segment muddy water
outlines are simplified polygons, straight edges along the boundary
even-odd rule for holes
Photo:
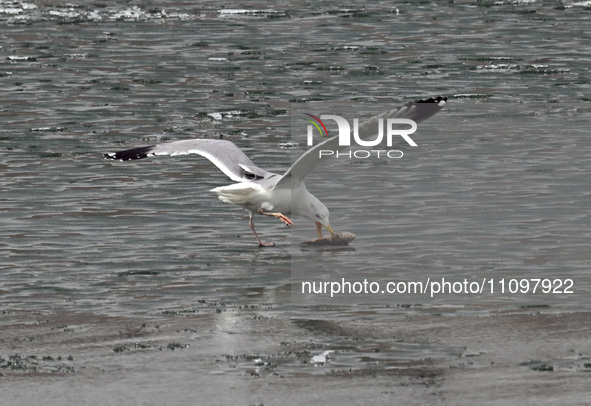
[[[229,3],[167,1],[136,6],[109,0],[93,6],[39,2],[0,2],[0,254],[0,384],[5,404],[302,404],[465,404],[584,403],[591,353],[588,342],[589,306],[589,168],[591,152],[587,129],[590,117],[588,4],[583,2],[451,3],[336,5],[331,2]],[[273,219],[258,219],[259,233],[276,243],[275,249],[258,250],[242,211],[215,200],[208,190],[228,180],[205,160],[193,157],[112,163],[101,158],[105,152],[164,141],[197,137],[221,137],[234,141],[261,167],[281,173],[304,148],[284,148],[290,141],[291,105],[344,101],[366,116],[405,101],[438,94],[449,96],[448,106],[413,135],[420,148],[397,145],[406,156],[394,161],[335,161],[312,174],[307,185],[330,209],[333,228],[356,233],[357,239],[346,249],[317,250],[301,247],[301,242],[314,237],[314,226],[299,218],[293,231]],[[485,289],[472,293],[380,294],[337,297],[296,294],[301,280],[334,281],[343,278],[381,282],[484,281]],[[573,280],[573,293],[520,292],[515,283],[532,279]],[[328,350],[326,361],[316,362]]]

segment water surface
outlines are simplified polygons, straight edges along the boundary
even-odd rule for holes
[[[30,404],[39,394],[23,390],[31,383],[49,388],[50,400],[92,405],[92,392],[107,403],[132,404],[167,398],[174,404],[209,393],[212,404],[273,404],[276,398],[295,405],[304,386],[310,399],[336,384],[334,401],[374,396],[375,403],[445,404],[445,399],[458,398],[454,404],[475,404],[461,389],[476,384],[490,394],[495,384],[516,378],[532,387],[548,387],[548,395],[574,405],[579,400],[591,350],[577,326],[588,323],[590,199],[588,172],[591,150],[588,135],[590,89],[589,5],[584,2],[430,2],[393,5],[390,1],[342,5],[329,2],[234,3],[165,1],[133,6],[117,0],[88,5],[0,1],[0,306],[3,328],[0,338],[1,385],[11,404]],[[291,140],[290,106],[343,101],[367,116],[410,100],[442,94],[450,99],[444,111],[419,126],[416,150],[400,144],[405,158],[384,162],[333,162],[310,175],[308,186],[330,209],[333,228],[354,232],[358,238],[344,250],[309,250],[299,244],[315,236],[313,225],[297,217],[292,231],[274,219],[257,219],[258,231],[277,247],[259,250],[248,227],[246,213],[216,200],[209,189],[229,182],[213,165],[194,156],[120,163],[104,160],[104,152],[191,137],[222,137],[238,144],[260,167],[279,172],[288,169],[292,155],[304,149],[280,147]],[[389,281],[550,278],[574,280],[574,294],[511,294],[370,296],[334,300],[316,296],[291,297],[299,279],[331,280],[342,277]],[[548,368],[573,382],[567,391],[551,391],[552,375],[540,375]],[[312,365],[310,359],[326,350],[334,350],[328,366]],[[508,399],[518,399],[524,388],[510,387]],[[64,395],[73,384],[82,390]],[[530,349],[520,344],[533,339]]]

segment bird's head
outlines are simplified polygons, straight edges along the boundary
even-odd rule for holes
[[[315,211],[315,220],[316,230],[319,238],[322,238],[322,227],[326,228],[330,233],[333,237],[335,233],[330,225],[329,218],[329,210],[323,204],[319,202],[320,204]]]
[[[305,189],[305,186],[301,185],[302,189],[298,191],[297,199],[294,199],[292,209],[295,213],[303,216],[309,219],[315,223],[317,233],[319,238],[322,238],[322,228],[324,227],[330,232],[331,236],[334,236],[334,232],[330,225],[329,218],[329,210],[321,201]]]

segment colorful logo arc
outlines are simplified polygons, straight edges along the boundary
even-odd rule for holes
[[[317,117],[313,115],[306,113],[302,113],[314,119],[315,121],[308,119],[307,120],[317,128],[319,132],[321,137],[328,137],[328,133],[326,128],[323,122]],[[322,129],[324,129],[324,134],[323,136],[323,132]],[[321,124],[319,126],[317,123]],[[322,126],[321,130],[320,126]]]

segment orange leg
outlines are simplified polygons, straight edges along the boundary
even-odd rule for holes
[[[264,215],[272,216],[276,217],[282,221],[285,225],[289,226],[293,226],[294,224],[291,219],[288,218],[288,217],[281,213],[265,212],[261,209],[259,209],[258,212],[259,214]]]

